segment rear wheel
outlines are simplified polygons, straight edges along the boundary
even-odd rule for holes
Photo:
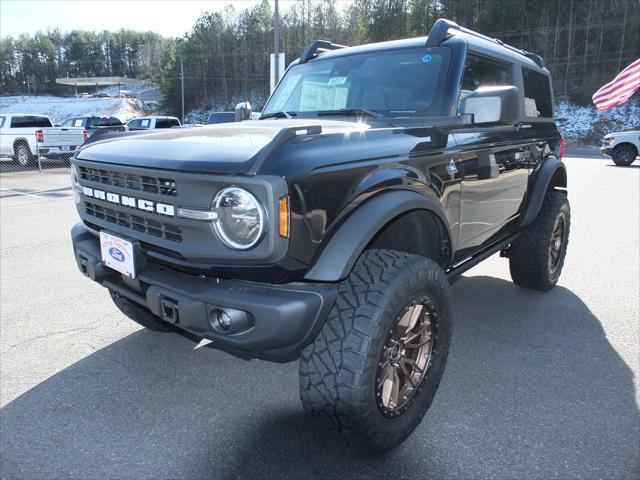
[[[133,321],[150,330],[162,332],[167,332],[171,330],[167,323],[161,320],[147,309],[125,297],[116,291],[109,289],[109,293],[113,301],[120,311]]]
[[[627,144],[622,144],[615,148],[612,154],[612,158],[615,164],[619,166],[626,166],[631,165],[634,161],[638,154],[637,150],[633,145]]]
[[[14,159],[20,166],[24,167],[28,167],[33,162],[34,158],[30,150],[29,146],[24,143],[18,143],[14,148]]]
[[[557,190],[550,190],[547,194],[541,209],[536,218],[531,224],[523,228],[520,237],[509,247],[509,259],[511,276],[514,283],[523,287],[541,290],[548,290],[556,284],[560,276],[564,263],[569,238],[570,224],[570,208],[566,192]]]
[[[406,439],[418,425],[432,402],[443,374],[451,336],[448,284],[444,272],[435,262],[424,257],[388,250],[372,250],[365,252],[350,275],[339,287],[337,300],[322,330],[311,345],[304,350],[300,362],[300,395],[305,410],[321,423],[342,436],[349,442],[369,451],[382,452],[392,449]]]

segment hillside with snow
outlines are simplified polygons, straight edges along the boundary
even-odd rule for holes
[[[609,133],[640,129],[640,98],[633,98],[625,104],[599,112],[593,105],[579,106],[563,101],[558,102],[555,108],[555,113],[559,130],[565,137],[570,145],[579,145],[583,146],[600,145],[602,138]]]
[[[15,96],[0,97],[0,112],[4,113],[49,115],[53,122],[58,123],[69,117],[93,115],[102,116],[113,116],[125,121],[131,118],[149,113],[149,107],[139,100],[127,98],[72,98],[48,96],[33,96],[27,97]]]

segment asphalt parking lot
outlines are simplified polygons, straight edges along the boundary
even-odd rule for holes
[[[507,260],[495,256],[472,270],[453,286],[457,314],[447,372],[431,409],[410,440],[386,456],[376,458],[356,453],[306,419],[298,399],[297,364],[276,365],[258,361],[247,362],[206,347],[195,350],[190,342],[176,335],[143,331],[116,311],[106,291],[81,276],[73,262],[69,231],[77,219],[66,171],[4,174],[0,177],[1,311],[0,336],[0,477],[5,478],[469,478],[638,478],[640,474],[640,424],[638,382],[640,371],[639,241],[640,165],[618,169],[606,158],[567,157],[573,218],[569,252],[559,286],[547,293],[523,290],[510,283]]]

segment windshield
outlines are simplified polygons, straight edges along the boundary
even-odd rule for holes
[[[318,60],[294,66],[290,68],[262,112],[263,116],[280,112],[286,112],[291,115],[313,115],[319,112],[360,109],[378,113],[386,117],[437,116],[441,114],[442,93],[451,55],[448,48],[417,48],[365,53]]]

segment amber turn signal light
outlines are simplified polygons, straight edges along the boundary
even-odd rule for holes
[[[289,224],[290,220],[289,209],[289,200],[288,196],[283,196],[279,201],[279,233],[281,237],[289,237]]]

